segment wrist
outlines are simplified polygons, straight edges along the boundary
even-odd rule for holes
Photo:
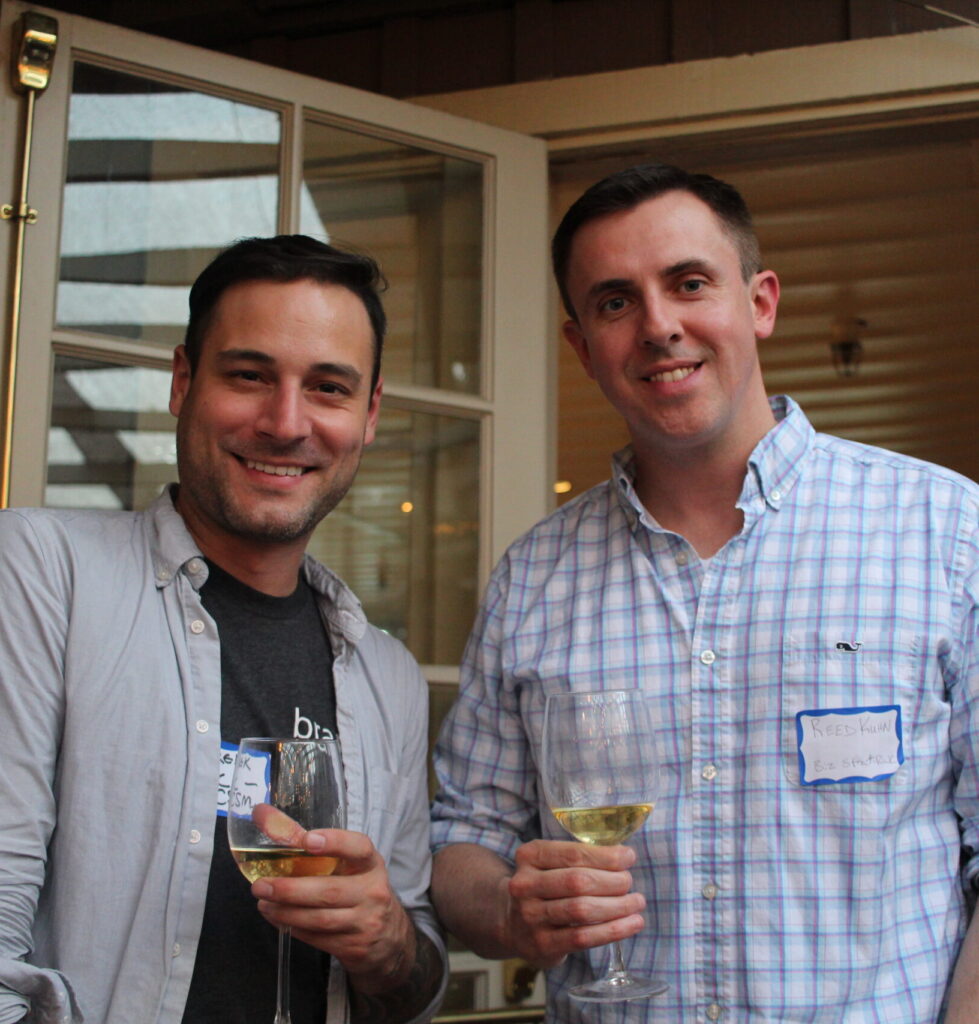
[[[344,964],[351,985],[360,992],[371,995],[381,995],[402,985],[410,976],[417,955],[417,936],[413,922],[401,904],[397,903],[397,920],[392,923],[392,932],[376,959],[353,966]]]

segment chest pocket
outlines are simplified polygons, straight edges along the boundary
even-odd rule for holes
[[[826,633],[791,634],[784,637],[781,688],[782,771],[791,785],[806,789],[819,817],[852,821],[855,811],[865,825],[884,826],[912,790],[914,733],[922,692],[921,680],[922,638],[909,631],[896,630],[885,634],[862,634],[852,637]],[[884,706],[900,707],[904,762],[892,775],[871,782],[839,783],[801,787],[796,716],[799,711]]]

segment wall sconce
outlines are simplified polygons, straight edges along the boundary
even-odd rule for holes
[[[833,340],[830,344],[833,364],[839,377],[850,377],[856,375],[863,353],[863,347],[858,333],[868,326],[867,320],[856,317],[836,318],[833,324]]]

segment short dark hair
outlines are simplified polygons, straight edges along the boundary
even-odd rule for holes
[[[202,346],[216,306],[222,294],[233,285],[248,281],[271,281],[285,283],[306,279],[343,286],[355,294],[365,306],[373,334],[373,365],[371,391],[377,385],[387,320],[379,295],[386,287],[386,281],[376,261],[366,254],[339,248],[304,235],[243,238],[219,253],[197,278],[190,291],[189,302],[190,313],[184,341],[187,358],[192,373],[196,371]]]
[[[695,174],[667,164],[649,164],[636,166],[610,175],[588,188],[567,211],[555,233],[552,243],[552,265],[562,300],[569,316],[577,319],[567,288],[567,275],[573,241],[578,230],[588,222],[611,213],[629,210],[648,200],[670,191],[687,191],[702,201],[714,212],[738,249],[741,274],[746,282],[762,268],[759,246],[747,205],[738,191],[732,186],[707,174]]]

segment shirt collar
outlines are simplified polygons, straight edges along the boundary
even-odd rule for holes
[[[755,495],[760,495],[770,508],[778,509],[796,484],[801,473],[805,454],[813,442],[815,431],[797,403],[788,396],[778,395],[768,399],[777,424],[759,441],[749,457],[745,483],[739,505],[747,507]],[[613,485],[622,507],[636,516],[643,525],[656,528],[656,524],[639,499],[635,490],[636,469],[633,448],[629,445],[613,454],[612,473]]]
[[[144,511],[150,521],[150,539],[156,585],[161,589],[169,586],[181,571],[185,573],[195,590],[199,590],[207,578],[207,567],[202,554],[173,503],[175,491],[171,483]],[[367,620],[359,600],[345,583],[334,573],[308,555],[304,558],[304,570],[307,580],[320,597],[326,600],[321,603],[329,626],[353,644],[363,636],[367,626]]]
[[[742,494],[742,502],[746,504],[752,496],[749,492],[755,488],[770,508],[778,510],[797,482],[803,469],[805,455],[813,443],[815,431],[797,403],[788,396],[778,395],[769,399],[776,424],[759,442],[749,457],[748,464],[749,469]]]

